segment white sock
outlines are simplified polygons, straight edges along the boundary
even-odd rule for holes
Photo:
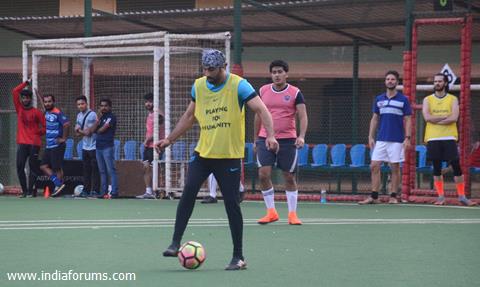
[[[285,191],[286,193],[288,208],[289,212],[296,212],[297,206],[298,190],[294,191]]]
[[[209,193],[211,197],[216,198],[217,192],[216,193],[217,186],[217,182],[212,172],[209,177],[208,179]]]
[[[268,190],[262,191],[262,193],[267,209],[274,208],[275,208],[274,197],[274,189],[273,187]]]
[[[146,193],[148,194],[152,194],[153,192],[151,187],[146,187]]]

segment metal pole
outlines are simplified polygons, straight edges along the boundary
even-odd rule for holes
[[[234,0],[234,53],[232,71],[233,73],[238,75],[243,76],[242,57],[242,34],[241,21],[242,15],[241,11],[242,7],[242,0]]]
[[[92,37],[92,0],[84,0],[84,36],[87,37]]]
[[[159,141],[159,123],[158,119],[159,112],[159,98],[160,92],[159,88],[160,80],[159,82],[160,72],[160,60],[162,57],[161,48],[158,47],[154,49],[153,77],[153,81],[154,87],[153,86],[154,96],[154,125],[153,142],[156,143]],[[153,172],[152,182],[152,186],[155,191],[159,190],[158,179],[158,175],[159,171],[158,167],[159,161],[159,155],[155,150],[154,154],[153,167],[152,174]]]
[[[356,37],[353,41],[353,64],[352,87],[352,146],[358,142],[358,108],[359,86],[359,79],[358,81],[359,73],[359,41]],[[352,173],[352,192],[357,192],[357,182],[356,175]]]
[[[171,119],[170,108],[171,110],[170,101],[170,46],[169,37],[168,33],[165,37],[164,50],[164,94],[165,126],[165,138],[169,135],[171,131]],[[165,150],[165,189],[166,195],[170,195],[170,192],[172,192],[171,171],[171,149],[170,147]]]
[[[411,51],[412,49],[412,33],[413,19],[414,21],[413,15],[415,0],[406,0],[405,7],[406,22],[405,25],[405,51]]]
[[[356,144],[358,141],[358,108],[359,86],[359,40],[354,38],[353,45],[353,65],[352,88],[352,144]]]
[[[409,98],[411,105],[415,104],[415,99],[412,95],[411,84],[413,80],[412,77],[412,37],[413,19],[413,15],[415,0],[406,0],[405,7],[406,22],[405,25],[405,45],[403,57],[403,64],[404,94]],[[411,190],[414,186],[413,184],[415,177],[415,161],[415,157],[411,154],[415,152],[413,147],[409,150],[405,151],[405,158],[404,167],[402,170],[402,183],[401,194],[402,200],[407,201]],[[415,126],[415,110],[412,116],[412,121],[413,129]],[[415,146],[415,136],[413,133],[411,141],[413,146]]]

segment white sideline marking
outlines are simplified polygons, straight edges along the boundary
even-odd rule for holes
[[[47,220],[15,221],[0,221],[0,230],[39,230],[62,229],[92,229],[115,228],[159,228],[166,227],[170,228],[174,226],[174,219],[128,219],[126,220]],[[384,225],[401,224],[480,224],[480,219],[339,219],[333,218],[329,219],[321,218],[304,218],[303,221],[305,225],[376,225],[380,224]],[[228,219],[192,219],[189,223],[189,227],[228,227]],[[260,226],[255,219],[244,219],[244,226]],[[281,220],[271,225],[286,225],[289,223],[285,220]]]

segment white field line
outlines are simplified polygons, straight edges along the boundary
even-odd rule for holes
[[[114,228],[150,228],[173,227],[174,223],[173,219],[168,220],[144,219],[138,219],[134,220],[87,220],[80,222],[73,220],[56,220],[52,221],[46,220],[28,221],[29,223],[25,221],[0,221],[0,230],[38,230],[61,229],[91,229]],[[327,219],[307,218],[302,219],[305,225],[376,225],[380,224],[384,225],[411,224],[480,224],[480,219]],[[225,219],[196,219],[189,222],[189,227],[227,227],[229,222]],[[255,219],[247,219],[243,221],[245,226],[259,226]],[[284,225],[288,224],[286,220],[281,220],[273,224],[280,225]]]

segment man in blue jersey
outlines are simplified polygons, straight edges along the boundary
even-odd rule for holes
[[[397,191],[399,187],[401,178],[400,173],[400,162],[404,162],[404,150],[410,146],[411,129],[410,122],[410,117],[412,111],[407,97],[400,92],[396,91],[396,87],[399,81],[399,75],[397,71],[388,71],[385,75],[385,81],[386,91],[375,98],[373,105],[373,115],[370,123],[369,136],[369,146],[372,151],[371,162],[371,169],[372,191],[371,196],[364,200],[359,202],[359,204],[371,204],[378,203],[378,193],[381,181],[381,166],[383,162],[389,163],[391,169],[392,177],[390,188],[390,196],[389,203],[394,204],[398,203],[397,196]]]
[[[49,94],[43,96],[43,104],[45,109],[46,129],[46,148],[42,160],[40,168],[50,179],[55,184],[55,189],[51,196],[58,196],[65,186],[63,182],[63,162],[66,145],[65,142],[68,135],[68,130],[70,123],[66,116],[55,106],[55,97]]]

